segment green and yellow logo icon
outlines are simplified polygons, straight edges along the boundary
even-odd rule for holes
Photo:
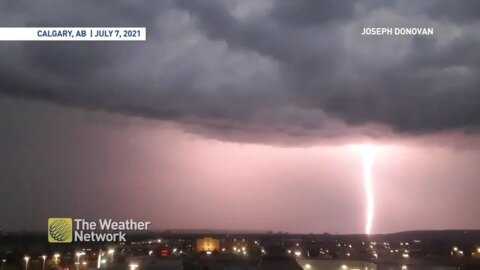
[[[71,243],[73,238],[73,222],[71,218],[48,218],[48,241],[51,243]]]

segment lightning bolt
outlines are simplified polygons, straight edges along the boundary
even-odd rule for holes
[[[368,236],[371,234],[374,215],[375,201],[373,187],[373,172],[372,174],[373,169],[374,161],[376,154],[376,149],[368,146],[363,149],[364,157],[364,176],[365,190],[367,203],[366,216],[365,232]]]

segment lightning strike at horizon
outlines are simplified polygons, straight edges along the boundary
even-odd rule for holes
[[[366,215],[365,234],[370,235],[372,230],[372,227],[374,216],[375,201],[373,187],[373,172],[372,174],[373,169],[374,161],[376,153],[376,149],[372,147],[365,147],[364,152],[363,150],[364,156],[364,177],[365,189],[367,204]]]
[[[362,145],[350,145],[353,149],[358,151],[362,154],[364,163],[363,168],[363,176],[365,192],[366,202],[366,213],[365,234],[370,235],[372,231],[374,216],[375,205],[375,201],[373,184],[373,168],[376,155],[379,149],[379,146],[366,144]]]

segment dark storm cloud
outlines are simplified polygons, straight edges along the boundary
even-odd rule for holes
[[[352,18],[354,14],[355,0],[338,1],[333,0],[323,1],[307,0],[305,1],[292,2],[286,1],[279,1],[272,11],[272,17],[276,19],[280,22],[292,23],[294,25],[322,23],[339,20]]]
[[[473,131],[480,123],[480,21],[477,1],[334,1],[266,2],[250,1],[182,1],[147,1],[106,3],[94,1],[73,1],[35,2],[9,1],[2,4],[0,23],[9,26],[147,26],[149,41],[138,43],[102,42],[88,43],[1,43],[0,48],[3,58],[0,64],[1,91],[8,94],[39,98],[71,105],[170,120],[186,124],[191,131],[219,138],[246,141],[267,141],[282,137],[315,139],[356,136],[387,136],[388,130],[405,135],[428,134],[454,130]],[[361,37],[360,32],[363,27],[378,27],[383,26],[415,26],[435,28],[435,37]]]
[[[431,9],[427,11],[429,15],[436,19],[440,19],[462,23],[468,23],[474,20],[478,20],[480,16],[480,2],[472,0],[457,1],[441,0],[431,5]]]

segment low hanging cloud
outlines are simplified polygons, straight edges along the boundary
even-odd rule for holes
[[[10,95],[41,99],[62,104],[176,122],[192,132],[226,140],[279,143],[304,143],[355,137],[372,137],[376,138],[428,136],[448,132],[460,132],[477,135],[480,121],[480,4],[476,1],[353,1],[318,1],[310,0],[298,2],[270,1],[118,1],[108,4],[96,1],[68,1],[5,1],[0,12],[0,23],[4,26],[146,26],[148,35],[146,42],[14,42],[0,43],[0,68],[1,92]],[[434,27],[434,36],[415,37],[395,36],[366,37],[360,35],[362,27]]]

